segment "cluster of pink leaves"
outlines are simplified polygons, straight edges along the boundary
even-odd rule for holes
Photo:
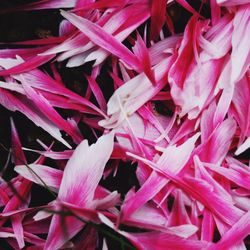
[[[249,242],[243,240],[250,234],[250,177],[249,160],[244,153],[250,146],[250,84],[249,75],[250,53],[250,6],[247,0],[220,0],[200,1],[211,7],[211,19],[205,19],[184,0],[176,2],[192,14],[182,34],[175,34],[173,19],[166,10],[174,1],[158,0],[98,0],[42,0],[15,9],[1,10],[7,12],[70,8],[60,13],[64,18],[59,27],[59,36],[16,43],[33,47],[0,50],[0,103],[7,109],[20,112],[66,147],[64,151],[54,151],[51,146],[40,143],[44,150],[23,149],[15,124],[11,120],[12,146],[12,156],[17,176],[10,181],[17,192],[16,194],[2,178],[0,188],[0,204],[3,209],[0,215],[0,238],[4,238],[15,249],[23,248],[28,242],[28,249],[95,249],[98,245],[107,250],[106,240],[98,237],[97,230],[88,223],[104,224],[126,238],[138,249],[188,249],[230,249],[245,250]],[[139,183],[139,189],[131,188],[123,200],[117,191],[111,192],[99,184],[103,176],[115,175],[120,162],[128,162],[126,168],[131,168],[130,162],[137,163],[136,177]],[[93,60],[92,73],[86,77],[88,84],[86,93],[79,95],[66,88],[56,67],[61,61],[67,61],[66,67],[77,67]],[[40,207],[29,207],[32,186],[39,184],[55,193],[55,200]],[[97,79],[104,68],[110,76],[110,84],[114,90],[110,99],[106,100]],[[84,139],[79,126],[83,122],[97,137],[96,143],[91,145]],[[171,116],[160,114],[155,109],[155,102],[160,102],[174,112]],[[34,162],[26,162],[24,150],[38,153],[40,157]],[[62,109],[75,111],[73,116],[65,118],[59,113]],[[132,232],[119,229],[121,224],[144,231]],[[50,65],[53,75],[49,75],[39,67],[45,64]],[[70,143],[62,136],[61,130],[71,137],[75,144]],[[55,165],[48,166],[43,163],[47,158],[54,159]],[[62,216],[61,211],[71,212],[68,216]],[[171,35],[166,37],[163,29],[168,30]],[[45,240],[40,234],[47,235]],[[91,101],[91,96],[95,98],[95,102]],[[62,166],[62,159],[67,163]],[[9,220],[12,224],[4,224]],[[216,236],[220,240],[215,243]]]

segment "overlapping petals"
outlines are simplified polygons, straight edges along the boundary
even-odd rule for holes
[[[96,0],[43,0],[0,10],[0,15],[19,12],[34,12],[52,8],[63,19],[58,27],[58,36],[18,42],[13,41],[10,46],[0,50],[0,104],[15,117],[10,119],[10,143],[1,142],[0,146],[10,154],[0,176],[0,239],[12,249],[42,249],[46,250],[69,249],[113,249],[113,240],[121,249],[164,250],[170,249],[199,250],[248,249],[250,245],[247,237],[250,233],[250,178],[249,159],[250,137],[250,41],[250,4],[244,0],[221,0],[199,1],[199,8],[185,0],[172,1],[122,0],[116,1]],[[30,126],[39,127],[48,138],[37,137],[36,146],[24,143],[23,134],[14,112],[19,112],[19,116],[31,121]],[[63,70],[80,70],[80,82],[66,82],[63,76]],[[174,8],[188,14],[188,21],[182,24],[183,33],[176,34],[178,22]],[[39,202],[40,192],[45,192],[48,198]],[[73,84],[81,85],[80,91],[74,91]],[[128,173],[118,179],[121,171]],[[207,14],[202,8],[211,10]],[[10,144],[10,151],[5,145]]]

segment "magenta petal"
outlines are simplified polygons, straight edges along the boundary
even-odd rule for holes
[[[231,80],[233,83],[241,79],[245,73],[248,69],[250,64],[249,62],[250,60],[250,46],[248,38],[250,34],[250,23],[249,19],[250,13],[250,8],[247,4],[246,6],[242,5],[236,13],[233,22],[234,29],[232,37],[232,52],[231,59],[232,67]]]
[[[220,8],[217,3],[216,0],[210,0],[211,10],[212,19],[212,23],[215,24],[220,18],[221,13]]]
[[[44,186],[44,182],[48,187],[50,187],[54,188],[58,190],[61,183],[62,175],[63,175],[62,171],[49,167],[43,165],[35,164],[29,164],[28,167],[24,165],[19,165],[15,167],[15,171],[25,178],[31,181],[41,185]]]
[[[50,55],[48,56],[37,56],[15,66],[11,68],[4,70],[0,71],[0,76],[2,76],[18,74],[29,71],[38,67],[42,65],[50,60],[54,57],[54,55]]]
[[[165,19],[166,1],[162,0],[156,0],[151,2],[151,19],[150,32],[150,36],[151,40],[155,40],[158,37],[163,25],[164,25]]]
[[[20,141],[19,136],[16,129],[13,119],[11,119],[11,123],[12,141],[12,145],[13,155],[14,161],[16,165],[21,164],[25,164],[26,162],[26,158],[22,149],[22,146]]]
[[[20,7],[21,8],[11,8],[4,11],[2,12],[9,12],[22,11],[27,10],[25,11],[32,10],[37,10],[48,9],[67,8],[71,8],[75,5],[77,0],[41,0],[34,3],[29,3]]]
[[[180,250],[185,249],[196,250],[205,249],[212,243],[209,243],[205,241],[200,241],[188,239],[178,236],[173,233],[170,232],[172,231],[166,232],[160,232],[154,231],[156,232],[136,233],[130,233],[116,229],[113,224],[108,218],[101,214],[99,214],[99,216],[100,220],[108,226],[119,232],[122,235],[131,241],[131,243],[137,248],[135,249],[145,250],[149,250],[153,249],[157,250],[168,249],[166,250],[176,249]]]
[[[193,57],[193,43],[192,38],[195,27],[195,25],[197,21],[197,17],[195,15],[189,22],[185,29],[184,36],[181,43],[180,47],[178,51],[178,56],[171,68],[169,72],[169,80],[170,84],[176,84],[181,88],[183,87],[183,83],[186,76],[188,67],[189,67]]]
[[[0,90],[0,97],[1,95],[0,101],[3,106],[10,110],[14,111],[18,110],[24,114],[38,126],[42,127],[42,128],[64,144],[68,147],[70,148],[71,147],[61,136],[59,129],[36,108],[33,103],[28,100],[22,96],[21,95],[17,96],[13,95],[9,92],[5,90],[1,89]]]
[[[120,43],[111,35],[106,32],[99,26],[91,22],[86,19],[80,17],[66,12],[62,12],[62,15],[66,18],[73,24],[77,27],[92,41],[101,47],[115,55],[122,60],[131,67],[136,70],[138,70],[141,68],[140,64],[138,60],[132,52],[128,50],[125,46]]]
[[[202,227],[201,234],[201,239],[203,240],[212,241],[213,239],[214,232],[215,228],[215,223],[212,216],[211,212],[206,209],[205,210],[203,213]]]
[[[133,48],[133,50],[135,54],[140,61],[143,68],[143,70],[151,82],[155,84],[156,82],[155,78],[154,73],[151,69],[151,64],[149,54],[149,52],[144,42],[139,34],[137,32],[137,39]]]
[[[58,215],[53,215],[50,226],[45,246],[45,249],[50,250],[58,249],[60,248],[77,233],[84,227],[84,223],[82,222],[78,219],[74,217],[70,216],[65,216],[65,217]]]
[[[218,4],[222,5],[223,6],[229,6],[240,5],[247,4],[250,2],[247,0],[216,0]]]
[[[65,168],[62,181],[60,188],[58,197],[62,200],[76,205],[84,204],[86,207],[93,199],[94,192],[102,176],[105,165],[109,158],[112,152],[113,148],[113,133],[108,134],[103,136],[98,139],[97,143],[90,146],[88,146],[88,142],[85,140],[80,143],[69,160]],[[79,200],[78,192],[82,193],[81,197]],[[98,152],[98,155],[95,154]]]
[[[249,235],[250,229],[250,212],[246,212],[227,232],[223,235],[219,242],[212,246],[207,249],[211,250],[215,250],[228,249],[232,247],[232,246],[236,246],[243,241],[243,239]]]
[[[100,88],[97,83],[93,77],[87,77],[88,82],[91,89],[96,98],[99,105],[102,110],[105,111],[107,108],[107,104],[102,92]]]
[[[113,149],[114,133],[110,133],[99,138],[96,144],[89,146],[87,141],[85,140],[80,143],[69,160],[65,168],[59,191],[58,198],[60,200],[74,205],[83,206],[89,208],[93,207],[94,192],[102,176],[106,163],[109,159]],[[54,215],[52,219],[46,243],[46,249],[60,248],[67,240],[73,237],[84,225],[81,221],[73,217],[69,217],[63,218],[62,216]],[[64,218],[64,221],[64,229],[60,226]],[[69,230],[68,231],[65,238],[64,230]]]
[[[155,172],[152,172],[140,189],[131,197],[125,201],[122,207],[122,213],[123,218],[129,217],[129,216],[143,205],[149,200],[153,198],[169,181],[169,180]],[[197,134],[178,147],[175,145],[167,147],[159,159],[157,163],[161,169],[165,169],[175,174],[179,173],[188,161],[194,147],[195,142],[199,136],[199,134]]]
[[[232,104],[229,111],[229,114],[233,116],[237,122],[240,128],[240,133],[239,144],[240,144],[244,141],[245,137],[250,136],[250,109],[249,105],[250,97],[250,82],[248,78],[248,74],[246,74],[236,85],[234,90],[232,102],[233,102],[233,106]]]
[[[245,166],[245,168],[236,165],[228,168],[216,166],[217,167],[207,164],[207,166],[208,168],[229,180],[235,183],[241,187],[243,187],[246,189],[250,190],[250,183],[249,185],[250,177],[250,173],[247,168],[247,166]],[[229,166],[231,165],[230,163]]]
[[[238,155],[242,153],[248,149],[249,147],[250,149],[250,137],[248,137],[243,144],[240,145],[240,146],[235,153],[235,155]]]
[[[39,110],[47,117],[60,128],[72,136],[72,137],[76,142],[80,142],[82,140],[82,136],[78,133],[78,131],[73,128],[70,123],[69,123],[62,118],[47,100],[38,92],[37,92],[31,87],[27,84],[24,77],[22,77],[22,84],[25,91],[27,95],[36,105]]]
[[[204,111],[201,120],[201,132],[202,144],[196,149],[198,153],[200,150],[199,156],[202,161],[212,163],[221,164],[227,153],[230,147],[236,128],[236,124],[234,119],[230,118],[227,119],[222,122],[213,129],[213,112],[215,108],[215,104],[211,104],[208,110]]]
[[[24,239],[24,232],[23,228],[22,223],[23,216],[19,214],[17,215],[12,216],[11,220],[12,222],[13,230],[16,236],[18,244],[19,247],[22,248],[25,246]]]
[[[152,232],[148,233],[124,233],[123,235],[129,239],[137,248],[137,249],[144,250],[149,250],[151,249],[160,250],[164,249],[169,250],[173,249],[180,250],[185,249],[196,250],[205,249],[212,243],[209,243],[205,241],[200,241],[188,239],[184,239],[180,237],[169,234],[163,233]]]

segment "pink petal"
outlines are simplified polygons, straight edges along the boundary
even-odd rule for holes
[[[211,212],[206,209],[205,210],[203,213],[202,227],[201,232],[201,240],[205,240],[211,242],[213,239],[215,227],[215,224]]]
[[[223,6],[231,6],[238,5],[247,4],[250,2],[247,0],[216,0],[218,4],[222,5]]]
[[[218,103],[214,116],[213,121],[214,119],[214,126],[215,126],[223,121],[227,114],[231,103],[233,98],[234,92],[234,86],[230,85],[232,84],[227,84],[226,86],[222,86],[220,85],[225,85],[225,83],[230,83],[231,66],[230,61],[228,61],[223,70],[217,84],[218,88],[223,88],[223,90]],[[217,92],[217,88],[215,91]]]
[[[124,12],[126,9],[126,15],[122,13],[121,13],[120,17],[123,21],[124,22],[121,26],[121,27],[117,29],[117,32],[114,32],[114,36],[117,40],[121,42],[132,32],[140,25],[146,20],[148,19],[149,15],[149,13],[148,6],[139,4],[140,5],[139,7],[135,5],[131,5],[126,8],[124,8]],[[88,55],[87,56],[84,60],[86,62],[90,61],[95,60],[95,62],[94,66],[101,64],[109,55],[110,53],[106,50],[102,48],[98,48],[100,49],[95,50]],[[116,25],[117,20],[113,20],[113,18],[110,18],[108,22],[103,25],[103,29],[109,33],[112,31]],[[133,12],[133,14],[131,17],[131,12]],[[113,28],[113,29],[109,28],[109,26]],[[114,17],[116,16],[115,14]],[[118,25],[120,24],[119,22]]]
[[[211,10],[212,22],[213,25],[217,23],[220,18],[221,13],[220,8],[217,4],[216,0],[210,0],[210,6]]]
[[[51,187],[58,190],[61,183],[62,178],[63,174],[61,170],[58,170],[44,165],[34,164],[29,164],[28,167],[24,165],[19,165],[15,167],[15,171],[25,178],[40,185],[44,186],[44,182],[49,187]],[[42,178],[43,182],[40,182]]]
[[[212,110],[216,107],[212,104],[208,110],[204,112],[201,121],[202,144],[197,150],[198,153],[200,150],[199,156],[201,160],[205,162],[209,162],[219,164],[222,162],[228,152],[236,129],[236,124],[234,120],[230,118],[227,119],[220,124],[213,130],[211,132],[211,128],[213,128],[212,114]]]
[[[93,77],[87,77],[88,82],[91,89],[96,98],[99,105],[102,110],[105,111],[107,108],[107,104],[103,94],[99,86]]]
[[[160,250],[164,249],[169,250],[173,249],[180,250],[185,249],[196,250],[205,249],[212,243],[209,243],[205,241],[201,241],[188,239],[184,239],[180,237],[165,233],[152,232],[146,233],[125,233],[124,231],[123,235],[129,239],[137,248],[137,249],[144,250],[149,250],[151,249]]]
[[[227,168],[220,166],[222,167],[216,166],[216,167],[212,165],[208,164],[205,164],[208,168],[217,173],[223,176],[227,179],[237,184],[238,186],[243,187],[246,189],[250,190],[250,183],[249,185],[250,177],[250,172],[239,166],[235,166],[231,168]]]
[[[65,168],[62,181],[60,188],[59,195],[59,199],[74,204],[85,204],[85,207],[93,199],[94,191],[96,188],[101,177],[106,163],[110,157],[113,149],[113,135],[111,132],[110,134],[103,136],[98,139],[97,143],[90,146],[88,146],[88,142],[86,140],[82,141],[76,149],[71,157],[68,162]],[[78,198],[78,189],[82,194],[80,199]],[[96,152],[98,152],[98,156],[97,158]]]
[[[101,121],[98,124],[104,127],[111,128],[115,127],[121,122],[125,119],[123,113],[125,112],[121,112],[121,108],[124,108],[124,110],[127,115],[131,115],[137,110],[144,104],[154,96],[163,88],[166,83],[165,77],[167,72],[169,68],[173,62],[174,57],[170,57],[163,61],[154,67],[155,76],[157,84],[152,86],[152,84],[145,75],[144,72],[138,75],[127,82],[116,90],[110,99],[108,103],[108,112],[107,110],[108,115],[111,115],[110,119]]]
[[[212,178],[212,177],[206,169],[204,168],[203,163],[202,163],[197,155],[195,155],[194,158],[194,163],[197,170],[196,173],[197,176],[202,179],[209,183],[212,187],[213,186],[214,193],[218,194],[220,196],[226,201],[227,201],[233,205],[233,201],[231,196],[221,184]]]
[[[18,214],[18,215],[11,216],[13,217],[11,218],[13,230],[15,234],[18,244],[18,245],[20,249],[24,247],[25,246],[24,239],[24,232],[23,228],[22,223],[23,216],[22,216]]]
[[[101,199],[96,199],[94,202],[97,209],[103,210],[115,207],[120,201],[120,195],[116,192],[118,191],[115,191],[111,193],[105,197]]]
[[[37,47],[39,48],[34,48],[16,49],[1,49],[0,52],[0,58],[11,58],[15,59],[17,55],[24,59],[25,60],[27,60],[33,57],[38,54],[44,52],[42,51],[46,50],[46,47]]]
[[[25,11],[32,10],[36,10],[49,9],[66,8],[70,8],[74,7],[77,0],[40,0],[40,1],[33,3],[29,3],[18,8],[16,7],[12,9],[12,8],[5,10],[2,12],[7,12],[18,11],[22,11],[27,10]]]
[[[50,45],[57,44],[62,42],[67,38],[63,36],[60,37],[50,37],[39,39],[28,40],[24,41],[17,42],[13,42],[10,44],[27,45]],[[42,51],[39,52],[35,54],[40,54],[42,53],[51,47],[44,46],[45,47],[38,48],[34,48],[38,50],[38,49]],[[31,50],[32,52],[32,49]]]
[[[44,64],[50,60],[55,56],[53,55],[50,55],[46,56],[36,56],[24,62],[9,69],[4,70],[0,71],[0,76],[4,76],[9,75],[18,74],[29,71],[38,67]]]
[[[45,92],[56,94],[56,99],[58,97],[60,101],[61,96],[67,97],[67,98],[71,99],[72,105],[75,103],[85,106],[92,109],[105,117],[105,114],[92,103],[88,100],[86,98],[82,97],[70,90],[63,86],[52,78],[47,75],[41,71],[37,70],[32,70],[34,71],[27,73],[25,73],[21,76],[25,78],[25,82],[31,86],[37,89],[45,91],[44,93],[43,91],[44,96],[46,94]],[[18,77],[18,80],[22,81],[24,79]],[[66,102],[62,101],[62,104]]]
[[[179,190],[177,190],[174,202],[171,213],[170,214],[168,220],[168,226],[176,226],[186,224],[192,224],[190,220],[189,216],[186,210],[182,195],[182,192]]]
[[[128,155],[145,163],[149,165],[153,169],[172,181],[185,192],[193,197],[203,204],[224,222],[230,225],[234,223],[239,219],[243,212],[239,209],[231,204],[229,201],[225,200],[220,196],[213,192],[213,187],[207,182],[201,179],[187,176],[184,180],[168,171],[160,169],[156,164],[150,161],[139,156],[137,156],[131,153],[127,153]]]
[[[130,240],[133,245],[139,250],[149,250],[153,249],[158,250],[166,249],[167,250],[174,249],[183,250],[181,249],[199,250],[203,248],[206,248],[211,244],[207,243],[209,242],[192,240],[183,238],[169,232],[168,233],[164,232],[165,233],[159,232],[134,233],[130,233],[116,229],[113,224],[108,218],[101,214],[99,214],[99,218],[103,223],[117,231],[129,240]]]
[[[152,172],[146,181],[138,191],[131,198],[124,202],[122,209],[122,214],[123,218],[129,217],[129,216],[143,205],[149,200],[153,198],[169,181],[169,180],[155,172]],[[178,147],[175,145],[167,147],[159,159],[157,163],[159,167],[163,170],[165,169],[175,174],[179,173],[183,168],[187,162],[194,148],[195,143],[200,134],[197,134]]]
[[[249,147],[250,149],[250,137],[248,137],[243,144],[240,145],[240,148],[239,146],[235,153],[235,155],[238,155],[242,153],[248,149]]]
[[[0,103],[6,108],[12,111],[16,111],[17,110],[21,112],[25,115],[31,120],[38,126],[42,127],[43,129],[49,133],[59,141],[66,145],[67,147],[71,148],[71,147],[61,136],[59,129],[36,108],[33,103],[27,100],[27,99],[20,95],[15,96],[5,90],[1,89],[0,90]]]
[[[197,22],[197,18],[198,17],[194,16],[189,21],[185,29],[184,35],[179,49],[178,50],[178,57],[177,59],[173,64],[169,72],[169,80],[170,84],[176,84],[181,88],[183,87],[183,83],[187,73],[187,70],[193,58],[193,40],[192,42],[193,31]]]
[[[22,146],[16,128],[12,119],[11,120],[12,142],[12,147],[14,160],[15,164],[24,164],[26,163],[26,159],[24,153],[22,149]],[[15,234],[18,244],[19,247],[22,248],[25,246],[24,239],[23,228],[22,224],[22,220],[24,215],[20,214],[18,214],[13,216],[12,215],[11,219],[13,230]],[[24,187],[27,185],[30,187],[29,183],[24,181],[21,185]],[[25,204],[24,207],[25,209],[27,206],[27,204]]]
[[[36,150],[25,148],[23,146],[23,150],[26,151],[34,152],[44,156],[48,158],[50,158],[56,160],[62,160],[66,159],[68,160],[72,155],[73,154],[73,150],[68,150],[57,152],[51,150],[47,151]]]
[[[83,3],[81,7],[76,8],[76,10],[86,10],[94,8],[101,8],[99,9],[105,8],[109,8],[122,7],[129,1],[125,0],[100,0],[100,1],[92,3],[84,4]]]
[[[213,97],[214,87],[220,74],[226,60],[224,56],[229,50],[231,45],[230,40],[230,26],[231,28],[230,18],[223,18],[212,28],[207,32],[208,36],[206,38],[213,47],[219,48],[220,53],[211,54],[210,50],[204,50],[198,53],[199,49],[198,45],[203,41],[203,49],[208,45],[202,37],[202,32],[208,29],[208,25],[207,21],[196,21],[194,16],[187,25],[177,59],[171,68],[169,74],[169,80],[171,88],[171,94],[176,105],[180,107],[179,113],[181,117],[188,113],[188,119],[193,119],[197,117],[205,106],[212,101]]]
[[[250,229],[250,212],[247,212],[223,235],[219,242],[212,246],[207,249],[212,250],[219,249],[217,250],[224,249],[228,249],[232,247],[232,246],[236,246],[243,241],[243,239],[249,235]]]
[[[16,165],[21,164],[26,164],[26,158],[22,149],[22,147],[17,130],[14,123],[13,119],[11,119],[11,123],[12,141],[12,150],[14,161],[14,162]]]
[[[154,44],[150,47],[148,48],[151,62],[152,65],[155,65],[159,63],[166,58],[167,53],[170,53],[181,41],[182,37],[179,35],[174,35],[176,36],[171,36],[164,39]]]
[[[82,141],[75,150],[72,156],[69,160],[65,168],[58,195],[58,199],[72,204],[91,208],[93,206],[92,202],[94,197],[94,192],[101,178],[106,164],[109,159],[113,149],[113,133],[110,133],[99,138],[96,144],[89,146],[86,140]],[[83,223],[74,217],[69,217],[63,218],[59,215],[54,215],[52,219],[46,243],[46,249],[60,248],[67,240],[71,238],[83,227]],[[66,238],[60,225],[63,219],[64,219],[65,227],[68,231]]]
[[[143,68],[143,70],[151,82],[155,84],[156,82],[155,78],[154,73],[151,69],[151,64],[149,54],[149,52],[144,42],[138,32],[137,35],[137,39],[133,48],[133,51],[134,53],[140,61],[141,64]]]
[[[115,55],[119,58],[121,59],[127,64],[134,69],[137,70],[141,68],[141,66],[138,60],[132,52],[128,50],[125,46],[120,43],[112,36],[106,32],[99,26],[91,22],[86,19],[80,17],[73,14],[68,13],[64,11],[61,11],[62,15],[78,28],[92,41],[96,44]]]
[[[60,128],[69,134],[76,142],[80,142],[82,139],[81,133],[80,135],[77,130],[76,130],[67,122],[61,117],[51,105],[44,97],[27,84],[24,77],[22,77],[22,84],[27,95],[29,99],[30,99],[35,103],[37,107],[43,114]]]
[[[25,241],[35,245],[39,245],[44,244],[44,239],[41,238],[31,233],[25,232],[24,233],[24,239]],[[6,227],[2,227],[0,233],[1,237],[4,238],[9,238],[9,237],[13,238],[15,237],[13,233],[12,229]]]
[[[166,5],[166,1],[162,0],[156,0],[151,2],[151,16],[150,35],[150,40],[154,40],[158,37],[163,25],[164,25],[165,19]]]
[[[241,144],[244,140],[246,136],[250,136],[250,109],[249,105],[250,97],[250,82],[248,78],[248,74],[247,74],[236,84],[233,96],[233,101],[232,99],[233,104],[230,109],[229,114],[231,114],[236,120],[239,126],[241,131],[240,133],[239,144]]]
[[[192,187],[192,191],[190,190],[190,194],[205,205],[213,214],[217,216],[224,222],[230,225],[232,225],[239,219],[243,212],[241,210],[234,206],[229,202],[222,197],[214,193],[213,187],[207,183],[207,182],[197,178],[187,178],[186,180],[190,188]]]
[[[248,5],[244,6],[243,4],[236,13],[233,22],[234,29],[232,39],[232,50],[231,61],[232,65],[231,82],[235,82],[241,79],[247,70],[248,70],[250,63],[249,64],[250,58],[250,45],[249,41],[250,31],[250,6]]]

